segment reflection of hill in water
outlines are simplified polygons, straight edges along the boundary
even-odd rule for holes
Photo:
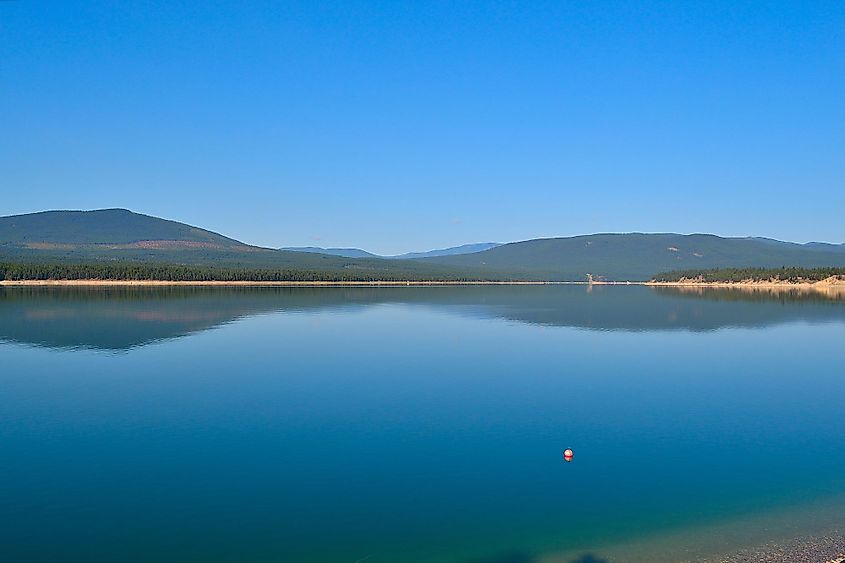
[[[712,330],[724,327],[758,327],[794,321],[822,322],[845,319],[845,303],[809,293],[753,293],[714,289],[686,293],[673,288],[652,288],[637,286],[468,286],[464,287],[325,288],[213,288],[191,287],[142,288],[0,288],[0,340],[47,347],[122,350],[214,328],[240,318],[270,312],[298,312],[366,306],[386,303],[407,304],[439,308],[469,316],[507,319],[515,322],[605,330],[649,331],[654,330]]]
[[[845,289],[841,285],[829,286],[822,284],[817,284],[807,287],[785,285],[775,286],[768,286],[740,285],[733,287],[687,286],[653,286],[654,290],[661,294],[672,296],[682,296],[722,301],[752,301],[761,302],[770,301],[793,302],[838,302],[845,303]]]
[[[267,306],[257,303],[253,299],[240,300],[236,294],[226,291],[218,293],[210,291],[180,288],[0,288],[0,339],[42,346],[64,348],[92,348],[121,350],[212,328],[246,315],[256,314],[267,310]]]

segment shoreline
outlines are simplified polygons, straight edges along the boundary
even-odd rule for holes
[[[824,280],[816,282],[775,282],[771,281],[761,282],[752,281],[734,282],[692,282],[688,281],[670,282],[631,282],[641,285],[657,287],[705,287],[728,288],[748,288],[771,289],[800,289],[845,288],[845,282],[829,282]]]
[[[765,563],[775,561],[793,561],[827,563],[845,563],[845,520],[842,516],[842,509],[845,504],[845,495],[837,494],[828,498],[818,498],[796,504],[788,503],[776,508],[759,510],[699,524],[692,523],[681,527],[620,540],[605,546],[548,552],[537,557],[538,563],[567,563],[580,560],[587,555],[595,556],[595,561],[637,563],[674,563],[678,562],[741,563]]]
[[[811,293],[837,299],[845,298],[845,279],[834,277],[814,282],[796,282],[771,280],[763,281],[719,282],[710,282],[691,280],[684,280],[673,282],[646,282],[642,285],[657,288],[672,288],[682,293],[702,293],[708,289],[732,290],[753,293],[762,293],[777,294],[787,292],[800,292]]]
[[[506,285],[587,285],[587,282],[514,281],[388,281],[384,280],[380,281],[219,281],[215,280],[201,281],[138,280],[89,280],[0,280],[0,287],[19,286],[36,286],[51,287],[74,286],[190,286],[275,287],[318,287],[351,286],[374,287],[438,286]]]
[[[830,279],[813,282],[766,281],[715,282],[688,280],[669,282],[647,281],[558,281],[523,280],[501,281],[484,280],[466,281],[438,280],[419,280],[397,281],[386,280],[364,281],[232,281],[210,280],[199,281],[76,279],[74,280],[0,280],[0,287],[19,286],[42,286],[46,287],[79,286],[198,286],[292,287],[349,286],[374,287],[437,286],[480,286],[485,285],[502,286],[575,285],[584,286],[631,285],[654,287],[693,288],[724,288],[778,290],[802,289],[845,292],[845,279]]]

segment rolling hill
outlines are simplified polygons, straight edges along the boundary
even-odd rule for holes
[[[584,281],[589,273],[598,279],[638,281],[647,280],[657,273],[678,270],[728,267],[845,266],[845,253],[840,246],[814,243],[805,245],[758,238],[728,238],[711,235],[651,234],[632,233],[628,234],[600,234],[561,238],[539,239],[507,244],[478,253],[443,257],[417,259],[424,262],[454,267],[528,274],[544,279]]]
[[[214,232],[177,222],[136,213],[123,209],[105,209],[93,211],[50,211],[14,216],[0,217],[0,245],[37,249],[63,248],[93,246],[109,246],[117,248],[162,249],[196,248],[240,250],[245,251],[256,248]]]

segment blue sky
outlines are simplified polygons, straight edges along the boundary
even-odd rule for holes
[[[845,6],[840,2],[343,2],[0,2],[0,215],[46,210],[121,207],[200,225],[258,245],[355,246],[388,254],[479,241],[501,241],[613,231],[665,231],[767,236],[789,240],[845,242]]]

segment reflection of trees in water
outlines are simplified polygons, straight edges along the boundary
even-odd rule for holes
[[[572,327],[593,330],[649,331],[664,330],[714,330],[725,327],[759,327],[794,321],[825,322],[845,320],[843,301],[808,292],[773,292],[726,289],[595,285],[586,286],[470,286],[448,287],[314,287],[290,288],[210,287],[122,287],[0,288],[0,340],[57,348],[89,348],[119,351],[212,329],[242,318],[268,313],[354,310],[384,304],[432,308],[468,318],[495,318],[533,325]]]
[[[845,302],[845,286],[828,286],[821,285],[809,287],[794,287],[786,286],[782,287],[770,286],[762,287],[754,286],[720,287],[694,286],[651,286],[651,289],[659,294],[670,296],[680,296],[702,298],[719,301],[750,301],[754,302],[771,301],[795,303],[810,302],[820,303],[829,302]]]

